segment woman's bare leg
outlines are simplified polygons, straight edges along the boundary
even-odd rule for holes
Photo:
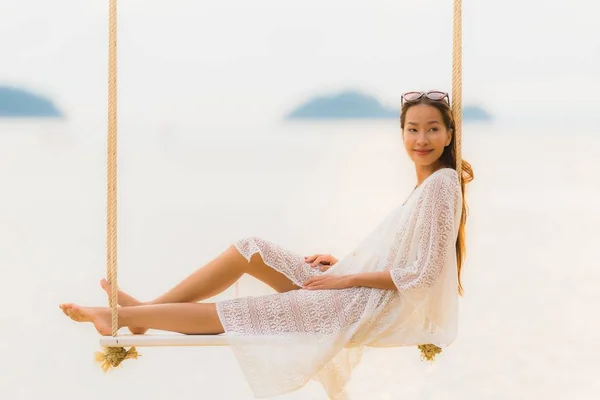
[[[141,302],[124,292],[119,290],[118,299],[118,304],[125,307],[144,305],[151,305],[171,303],[196,303],[221,293],[237,281],[243,274],[247,273],[265,283],[278,292],[285,292],[300,288],[283,274],[266,265],[258,253],[252,256],[249,263],[234,246],[230,246],[227,250],[205,265],[194,272],[174,287],[159,297],[149,302]],[[147,330],[130,324],[130,332],[137,334],[143,333]],[[100,284],[110,294],[110,285],[104,279]]]
[[[202,267],[198,269],[174,287],[154,300],[143,303],[122,291],[119,291],[118,303],[123,306],[191,302],[201,301],[221,293],[238,280],[243,274],[247,273],[264,282],[278,292],[284,292],[299,289],[289,278],[265,264],[259,254],[255,254],[248,262],[234,246],[230,246],[226,251]],[[103,280],[101,284],[105,290],[110,290],[110,285]]]
[[[259,254],[255,254],[248,262],[234,246],[230,246],[227,250],[210,262],[197,270],[163,295],[150,302],[150,304],[193,302],[201,301],[221,293],[237,281],[243,274],[248,273],[270,286],[279,293],[299,288],[283,274],[273,269],[265,264]]]
[[[224,330],[217,313],[215,303],[178,303],[174,304],[145,305],[133,307],[118,307],[119,328],[127,326],[134,326],[146,329],[155,329],[186,334],[222,334]],[[72,319],[78,322],[92,322],[99,333],[105,335],[111,335],[111,310],[106,307],[84,307],[74,304],[61,304],[60,308]]]

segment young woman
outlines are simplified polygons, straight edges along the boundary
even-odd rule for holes
[[[241,239],[217,257],[155,300],[143,304],[123,291],[119,292],[118,325],[140,334],[151,328],[188,334],[226,334],[256,397],[272,396],[298,389],[311,379],[319,380],[331,398],[340,395],[365,346],[378,347],[429,344],[445,347],[455,339],[457,328],[457,300],[462,291],[460,276],[465,252],[464,233],[466,219],[465,186],[473,177],[470,165],[462,161],[462,180],[457,179],[454,124],[447,93],[437,91],[405,93],[402,97],[400,125],[406,152],[415,165],[416,185],[410,196],[387,216],[352,252],[339,260],[330,255],[301,256],[260,238],[252,237]],[[201,302],[226,290],[244,274],[249,274],[271,286],[278,293],[225,300],[215,303]],[[77,322],[92,322],[101,335],[111,335],[111,309],[60,304],[62,311]],[[102,280],[103,289],[110,291],[108,283]]]

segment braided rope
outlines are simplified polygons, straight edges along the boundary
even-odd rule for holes
[[[117,280],[117,0],[109,0],[109,47],[108,92],[108,112],[107,179],[107,279],[111,286],[111,292],[109,298],[109,304],[111,309],[112,325],[112,336],[117,336],[118,327],[117,298],[118,289]]]
[[[455,122],[455,137],[456,169],[459,177],[462,181],[462,4],[461,0],[454,0],[454,5],[453,12],[454,16],[453,23],[453,44],[452,67],[452,95],[453,99],[452,106],[452,110]]]
[[[455,122],[455,142],[456,168],[459,178],[462,183],[462,157],[461,153],[462,143],[461,137],[462,125],[462,5],[461,0],[454,0],[453,17],[453,47],[452,70],[452,111]],[[441,353],[442,349],[436,345],[430,344],[418,345],[422,360],[433,362],[437,354]]]

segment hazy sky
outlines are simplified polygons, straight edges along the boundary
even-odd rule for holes
[[[310,95],[351,87],[366,90],[395,106],[402,91],[431,88],[451,89],[452,0],[254,0],[222,0],[209,2],[196,0],[121,0],[119,6],[119,78],[121,115],[158,121],[185,118],[264,120],[277,118]],[[505,0],[499,1],[463,0],[463,93],[465,102],[479,101],[501,116],[528,115],[581,116],[595,111],[600,103],[600,2],[590,0]],[[0,0],[0,84],[24,85],[51,95],[72,115],[81,118],[105,118],[107,59],[107,0]]]

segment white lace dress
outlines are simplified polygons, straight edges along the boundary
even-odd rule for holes
[[[457,274],[455,245],[462,208],[462,196],[456,170],[445,168],[434,172],[416,189],[405,203],[397,208],[349,254],[324,273],[306,263],[303,257],[261,238],[251,237],[239,240],[234,245],[248,261],[257,252],[266,264],[285,275],[299,287],[314,275],[327,274],[340,275],[389,270],[397,290],[387,290],[364,287],[328,290],[294,290],[284,293],[242,297],[217,302],[217,311],[233,350],[256,397],[268,397],[296,390],[312,379],[319,381],[331,398],[342,398],[351,370],[360,360],[362,347],[408,346],[429,343],[444,347],[455,339],[457,320]]]

